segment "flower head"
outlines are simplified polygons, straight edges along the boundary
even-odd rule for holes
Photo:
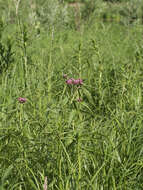
[[[73,83],[73,79],[72,78],[67,80],[66,79],[66,83],[69,85],[72,85]]]
[[[79,84],[79,80],[77,79],[78,80],[74,79],[73,82],[74,85],[78,85]]]
[[[66,79],[67,79],[68,75],[67,77],[67,74],[63,74],[63,78]]]
[[[83,84],[83,80],[81,79],[77,79],[79,80],[79,84],[82,85]]]
[[[74,79],[73,84],[78,85],[82,85],[83,84],[83,80],[81,79]]]
[[[66,79],[66,83],[69,85],[73,85],[71,84],[78,85],[82,85],[83,84],[83,80],[81,79],[77,79],[71,78],[67,80]]]
[[[83,100],[80,98],[78,98],[77,101],[80,102]]]
[[[18,100],[18,102],[22,104],[26,102],[28,100],[25,98],[19,97]]]

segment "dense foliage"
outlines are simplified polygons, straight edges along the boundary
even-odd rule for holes
[[[130,1],[129,6],[124,2],[118,3],[111,3],[103,1],[81,1],[78,7],[65,1],[52,0],[32,0],[18,1],[0,0],[0,7],[0,85],[0,190],[7,190],[104,190],[143,190],[143,151],[142,147],[143,141],[143,97],[143,49],[142,36],[143,32],[142,17],[142,2],[140,1],[140,6]]]

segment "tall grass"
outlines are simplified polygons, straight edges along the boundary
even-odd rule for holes
[[[2,72],[0,78],[0,169],[0,188],[8,190],[39,190],[43,189],[60,190],[90,189],[105,190],[141,190],[143,186],[142,174],[143,170],[143,152],[142,145],[143,141],[142,112],[143,107],[142,100],[142,74],[143,68],[142,47],[142,43],[141,39],[143,30],[141,25],[137,25],[125,26],[114,23],[109,24],[105,23],[93,23],[90,27],[86,25],[79,31],[72,29],[66,29],[62,27],[58,30],[54,27],[46,30],[44,26],[40,28],[40,33],[37,34],[37,29],[34,24],[30,29],[30,24],[24,24],[19,18],[19,22],[15,24],[11,34],[12,45],[12,49],[14,60],[7,69]],[[64,74],[69,78],[79,78],[83,79],[83,84],[79,87],[67,84]],[[7,47],[6,39],[9,32],[9,26],[6,27],[0,42]],[[20,97],[26,98],[26,102],[22,104],[17,100]],[[80,95],[81,101],[78,101]]]

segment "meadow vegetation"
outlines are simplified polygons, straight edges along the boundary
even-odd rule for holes
[[[143,97],[143,33],[142,16],[143,2],[138,0],[138,4],[134,1],[93,1],[89,0],[78,1],[78,8],[69,4],[76,1],[40,0],[0,0],[0,124],[0,190],[116,190],[143,190]]]

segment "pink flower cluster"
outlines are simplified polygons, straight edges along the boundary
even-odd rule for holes
[[[81,79],[77,79],[71,78],[67,80],[66,79],[66,83],[69,85],[82,85],[83,84],[83,80]]]
[[[19,97],[18,100],[18,102],[22,104],[26,102],[28,100],[25,98]]]

